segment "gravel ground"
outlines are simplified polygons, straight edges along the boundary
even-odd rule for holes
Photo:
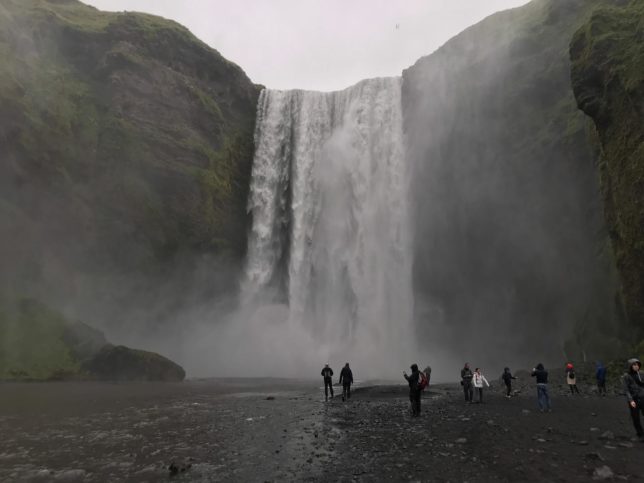
[[[615,395],[603,398],[592,395],[573,397],[555,389],[553,413],[541,414],[536,409],[536,396],[528,389],[509,401],[494,389],[486,392],[486,404],[464,404],[459,385],[435,385],[423,397],[421,418],[410,418],[406,386],[388,385],[357,387],[350,401],[344,403],[337,397],[325,404],[318,382],[271,380],[191,380],[180,384],[110,384],[84,383],[0,384],[0,481],[401,481],[624,481],[644,481],[644,444],[632,441],[633,431],[623,399]]]

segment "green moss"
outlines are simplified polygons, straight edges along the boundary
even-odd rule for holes
[[[0,304],[0,379],[32,379],[41,380],[59,378],[65,375],[80,375],[80,364],[72,355],[68,346],[63,340],[65,328],[68,323],[62,315],[49,309],[42,304],[32,299],[20,299],[14,305],[6,301]]]
[[[0,139],[5,139],[3,154],[14,162],[0,165],[0,177],[11,181],[19,177],[23,190],[31,191],[31,199],[61,213],[53,215],[70,222],[59,230],[77,234],[80,225],[91,238],[72,241],[102,255],[87,262],[106,261],[109,270],[117,264],[121,270],[136,271],[156,265],[148,258],[123,257],[123,245],[142,244],[136,252],[157,257],[156,266],[162,266],[179,253],[244,255],[246,225],[238,225],[237,214],[245,220],[245,200],[252,157],[252,140],[257,90],[238,67],[226,60],[177,23],[154,16],[134,13],[102,13],[77,1],[7,0],[0,9],[0,101],[4,110],[0,118]],[[21,195],[5,189],[0,192],[3,204],[19,204]],[[244,137],[243,153],[231,153],[229,138]],[[26,212],[25,216],[36,216],[44,207],[33,206],[33,214]],[[50,205],[53,197],[61,206]]]
[[[605,203],[605,212],[620,280],[628,320],[632,329],[641,337],[644,332],[644,203],[644,131],[640,128],[644,122],[644,113],[641,108],[644,98],[644,2],[633,1],[622,7],[612,7],[597,9],[587,23],[575,33],[570,46],[572,65],[572,84],[579,107],[592,118],[601,144],[602,160],[600,167],[601,185]]]

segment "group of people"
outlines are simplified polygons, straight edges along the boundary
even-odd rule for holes
[[[490,387],[489,383],[478,367],[472,372],[469,363],[465,363],[464,367],[461,371],[461,384],[463,388],[465,400],[466,403],[472,403],[475,390],[478,396],[478,403],[483,403],[483,393],[484,385]]]
[[[419,369],[417,364],[412,364],[411,369],[412,373],[408,376],[406,372],[403,372],[404,377],[409,384],[410,392],[411,412],[412,416],[416,416],[420,415],[420,400],[422,391],[428,386],[431,375],[431,367],[427,366],[422,373]],[[348,361],[341,371],[338,384],[343,386],[342,402],[348,400],[351,395],[351,386],[354,382],[352,370],[351,370]],[[333,371],[327,362],[321,372],[324,382],[325,401],[328,401],[329,397],[334,398],[333,381]]]
[[[627,401],[634,427],[640,440],[644,442],[644,429],[641,422],[641,416],[644,412],[644,380],[641,373],[641,362],[638,358],[628,360],[627,370],[623,377],[623,388]],[[411,374],[403,373],[404,378],[408,382],[412,416],[419,416],[421,408],[421,392],[428,386],[431,375],[431,366],[421,372],[417,364],[411,364]],[[476,392],[479,403],[483,403],[483,386],[490,387],[489,383],[478,367],[471,371],[469,363],[465,363],[461,373],[461,382],[466,403],[472,403]],[[533,369],[530,375],[536,379],[537,397],[538,405],[541,412],[551,412],[552,408],[548,387],[548,373],[543,364],[539,362]],[[343,401],[350,398],[353,375],[348,363],[346,363],[340,374],[339,384],[343,387]],[[573,363],[567,363],[566,368],[566,380],[572,395],[579,394],[577,379]],[[606,395],[606,368],[601,362],[597,363],[595,376],[597,380],[598,391],[599,395]],[[329,391],[333,399],[333,371],[327,363],[322,370],[321,374],[324,379],[325,389],[325,399],[328,400]],[[516,379],[512,374],[509,368],[505,366],[501,379],[506,387],[505,396],[509,399],[512,395],[512,381]]]
[[[353,383],[353,375],[348,362],[347,362],[341,371],[339,381],[339,383],[343,388],[342,400],[344,401],[350,398],[351,394],[351,386]],[[327,362],[321,372],[324,381],[325,401],[328,401],[329,391],[332,399],[334,397],[333,384],[332,378],[334,373]]]

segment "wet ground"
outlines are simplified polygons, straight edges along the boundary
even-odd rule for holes
[[[459,386],[437,386],[424,396],[421,418],[410,418],[405,386],[366,386],[355,390],[352,399],[344,404],[338,397],[326,404],[316,382],[280,380],[258,381],[246,379],[189,381],[178,384],[115,384],[81,383],[0,384],[0,481],[409,481],[634,481],[644,481],[644,444],[631,441],[633,432],[624,401],[618,396],[605,397],[555,395],[553,413],[539,414],[532,392],[507,400],[497,391],[488,391],[485,404],[465,405]]]

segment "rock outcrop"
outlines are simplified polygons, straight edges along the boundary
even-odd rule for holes
[[[640,1],[619,1],[612,7],[596,9],[587,23],[577,31],[570,45],[570,54],[572,61],[572,84],[579,107],[593,120],[601,149],[599,168],[604,202],[604,212],[620,278],[620,284],[630,329],[624,336],[635,342],[644,337],[644,128],[644,20],[644,3]]]
[[[181,366],[158,354],[151,352],[133,349],[123,346],[106,345],[93,357],[82,366],[93,377],[101,380],[124,381],[182,381],[185,377],[185,372]]]
[[[0,380],[99,380],[122,381],[182,381],[185,377],[185,371],[176,363],[156,353],[109,344],[101,331],[81,322],[68,320],[64,316],[33,299],[8,300],[0,299]]]

